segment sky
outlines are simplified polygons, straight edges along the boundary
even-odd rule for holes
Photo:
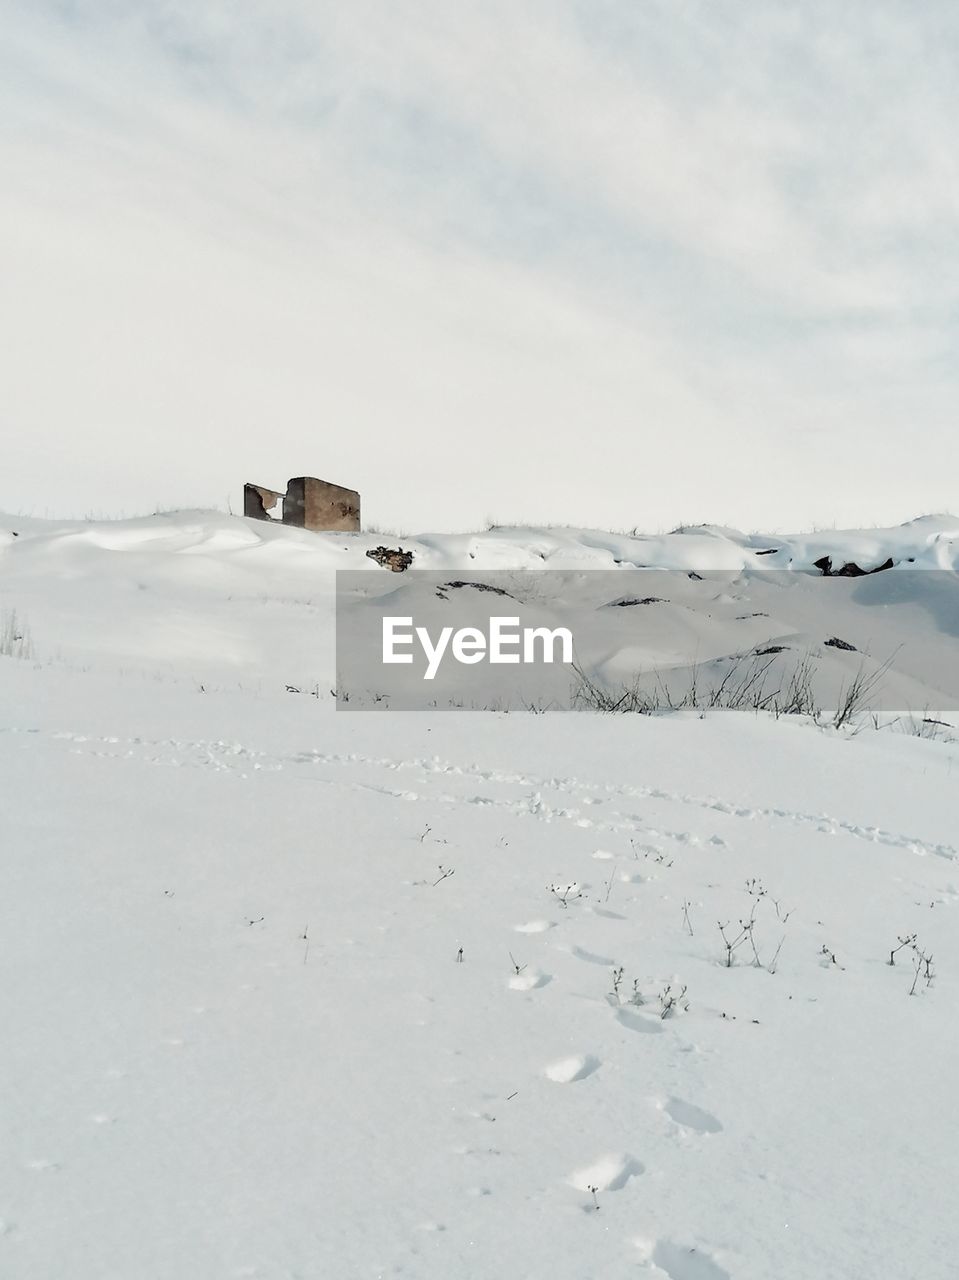
[[[364,524],[403,531],[480,529],[486,523],[563,523],[652,531],[703,522],[770,530],[885,524],[959,507],[959,157],[954,138],[959,111],[959,9],[947,0],[802,0],[349,0],[0,0],[0,509],[42,517],[113,516],[193,506],[241,510],[244,480],[282,489],[290,475],[312,474],[361,491]]]

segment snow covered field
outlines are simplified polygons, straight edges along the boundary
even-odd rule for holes
[[[890,731],[843,734],[801,718],[720,712],[641,716],[333,712],[332,569],[370,567],[371,582],[399,583],[364,557],[384,536],[312,535],[204,512],[111,523],[0,521],[0,610],[17,616],[18,656],[0,656],[0,828],[5,892],[0,896],[3,1140],[0,1149],[0,1274],[13,1280],[339,1280],[399,1276],[428,1280],[810,1280],[946,1280],[959,1270],[955,1099],[959,1044],[959,744]],[[948,572],[959,567],[959,520],[933,516],[895,530],[768,539],[711,529],[648,539],[575,530],[511,530],[401,540],[423,568],[503,570],[632,566],[738,571],[774,545],[782,568],[808,568],[823,554]],[[955,643],[954,614],[917,608],[918,642]]]

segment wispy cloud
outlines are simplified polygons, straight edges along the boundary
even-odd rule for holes
[[[1,157],[10,197],[0,218],[4,245],[0,415],[9,450],[0,478],[0,506],[71,511],[223,500],[246,477],[269,482],[306,470],[361,487],[371,519],[402,524],[475,524],[486,516],[658,525],[705,517],[747,525],[895,519],[949,504],[958,459],[955,368],[959,168],[953,143],[959,16],[949,3],[773,6],[747,0],[496,0],[452,5],[442,0],[111,2],[27,4],[7,20],[0,64]]]

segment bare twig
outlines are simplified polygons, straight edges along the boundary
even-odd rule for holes
[[[726,950],[725,967],[733,967],[733,953],[746,940],[746,933],[743,929],[735,938],[731,939],[727,936],[726,930],[729,928],[729,922],[723,923],[717,922]]]
[[[582,890],[575,882],[562,888],[556,885],[549,885],[548,889],[557,899],[564,908],[568,908],[568,901],[577,899],[582,896]],[[571,893],[573,895],[571,899],[570,898]]]
[[[899,945],[891,949],[888,963],[891,967],[895,965],[895,955],[901,950],[906,947],[913,947],[918,936],[914,933],[905,937],[897,935]]]
[[[660,995],[661,1010],[660,1019],[665,1019],[675,1013],[677,1007],[688,1012],[689,1005],[685,999],[687,986],[683,985],[678,993],[674,992],[670,983]]]
[[[689,904],[685,898],[683,904],[683,913],[684,925],[690,936],[694,936],[693,928],[692,928],[688,912]]]
[[[610,875],[609,881],[607,882],[606,891],[604,902],[608,904],[615,875],[616,867],[615,862]]]
[[[785,935],[784,935],[777,947],[770,962],[766,967],[768,972],[775,975],[779,956],[785,941]]]

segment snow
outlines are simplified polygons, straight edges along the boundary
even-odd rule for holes
[[[653,537],[570,529],[496,529],[476,535],[427,535],[397,541],[414,553],[416,570],[506,575],[522,585],[521,615],[553,625],[556,611],[546,591],[538,598],[529,569],[556,571],[552,578],[603,584],[605,599],[563,599],[564,608],[580,607],[582,659],[596,675],[614,684],[643,667],[650,671],[743,653],[774,643],[786,644],[794,657],[812,647],[822,667],[823,700],[828,703],[862,660],[821,646],[832,634],[851,639],[876,668],[895,654],[896,670],[887,682],[888,701],[895,712],[959,707],[954,641],[959,628],[951,582],[959,561],[959,518],[934,515],[894,529],[795,535],[750,535],[709,527]],[[180,512],[130,520],[62,522],[0,517],[1,607],[13,608],[27,621],[38,656],[87,668],[251,692],[292,686],[327,699],[336,677],[333,649],[334,571],[350,570],[369,582],[369,596],[356,601],[365,616],[404,602],[419,613],[444,609],[424,575],[395,575],[382,570],[365,554],[389,535],[318,534],[211,512]],[[636,582],[636,568],[656,569],[657,594],[677,598],[644,611],[641,646],[631,610],[595,607],[624,595],[614,580]],[[827,597],[818,578],[783,571],[811,568],[823,554],[871,568],[892,556],[897,571],[865,580],[832,579]],[[568,697],[568,673],[556,668],[528,697],[562,701]],[[447,706],[457,692],[441,674],[436,701]],[[927,588],[920,592],[918,568],[944,571],[922,576]],[[687,572],[711,575],[703,584],[688,579]],[[482,685],[470,694],[483,705]]]
[[[29,626],[34,658],[0,657],[0,814],[5,881],[0,920],[7,962],[0,997],[4,1130],[0,1153],[0,1273],[15,1280],[139,1280],[352,1277],[710,1280],[864,1280],[883,1275],[947,1280],[959,1266],[959,1239],[950,1194],[959,1166],[951,1123],[959,1047],[959,832],[955,797],[959,744],[886,731],[839,732],[804,718],[718,712],[664,715],[333,713],[331,572],[342,561],[396,587],[363,553],[386,536],[307,535],[208,512],[112,523],[2,522],[0,604]],[[763,538],[712,529],[647,539],[564,529],[400,540],[433,569],[521,570],[535,557],[609,569],[612,559],[739,572],[757,547],[777,546],[799,568],[824,554],[879,563],[889,554],[940,571],[958,567],[959,521],[935,516],[894,530]],[[942,615],[923,609],[912,616],[923,643],[943,643]],[[720,922],[732,940],[752,914],[753,928],[726,965]],[[914,933],[935,977],[928,983],[911,947],[889,953]]]

